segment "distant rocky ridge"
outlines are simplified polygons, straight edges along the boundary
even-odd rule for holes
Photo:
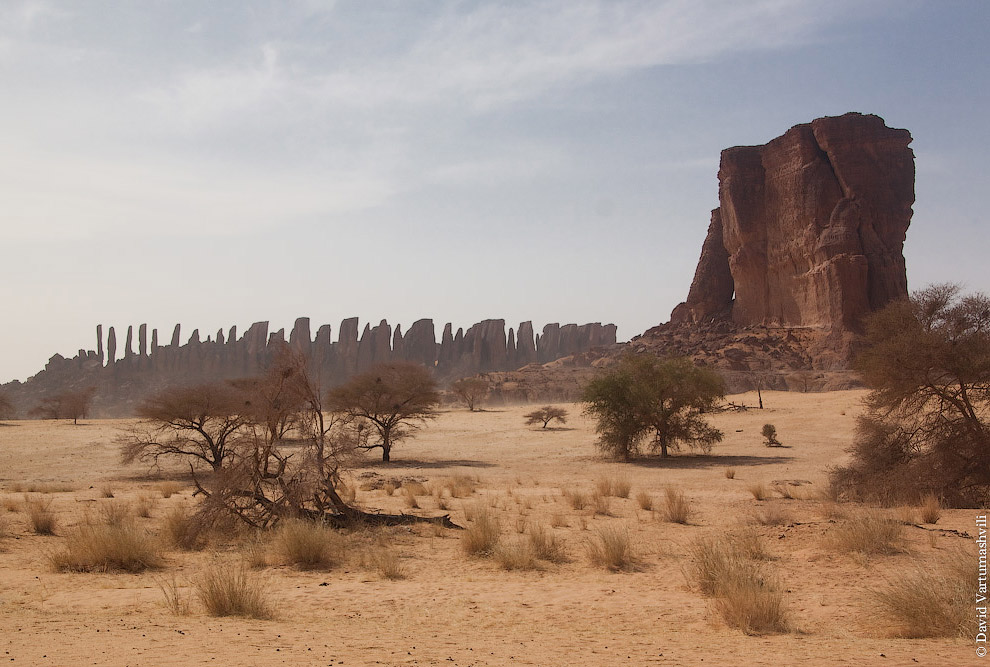
[[[104,336],[103,325],[97,325],[97,350],[82,350],[70,360],[55,354],[43,370],[24,383],[14,382],[1,386],[23,414],[49,393],[75,388],[96,387],[93,416],[128,416],[143,397],[164,387],[205,381],[243,378],[261,374],[283,344],[303,354],[326,387],[336,385],[380,362],[395,360],[413,361],[434,369],[439,380],[448,381],[481,373],[513,370],[529,364],[543,363],[617,343],[615,324],[547,324],[537,336],[530,321],[506,332],[504,319],[483,320],[465,330],[446,324],[438,343],[432,319],[416,320],[405,333],[399,325],[394,329],[383,319],[376,327],[366,323],[359,336],[358,318],[343,319],[334,342],[330,325],[321,325],[313,337],[309,318],[301,317],[296,320],[287,338],[284,328],[270,333],[268,321],[255,323],[239,337],[236,326],[203,339],[196,328],[185,344],[181,344],[181,326],[175,325],[168,345],[159,345],[158,330],[152,330],[149,338],[146,324],[137,327],[137,350],[134,349],[134,327],[128,326],[122,353],[118,355],[116,330],[111,325]]]
[[[636,353],[691,357],[698,363],[717,369],[726,379],[731,391],[745,391],[755,387],[808,391],[838,389],[858,385],[858,377],[850,368],[864,316],[908,294],[903,245],[913,212],[915,166],[909,131],[889,128],[879,116],[851,113],[798,125],[764,145],[728,148],[722,152],[719,173],[719,206],[713,212],[687,299],[673,310],[670,319],[619,347],[562,359],[544,367],[492,374],[489,381],[504,400],[536,401],[559,396],[575,397],[596,368],[610,365],[623,354]]]

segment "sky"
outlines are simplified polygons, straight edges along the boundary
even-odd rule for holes
[[[623,341],[669,319],[670,310],[686,296],[717,195],[717,166],[722,148],[765,143],[796,124],[851,111],[880,114],[889,126],[911,130],[917,169],[915,212],[905,245],[910,289],[948,280],[990,293],[987,226],[981,218],[988,181],[990,74],[990,3],[983,0],[571,0],[480,2],[461,0],[178,0],[151,2],[0,0],[0,383],[41,371],[50,356],[96,348],[95,325],[116,326],[120,350],[127,325],[149,324],[166,343],[176,322],[187,335],[269,320],[273,331],[303,315],[336,328],[343,317],[408,326],[423,316],[462,328],[489,317],[517,322],[614,322]]]

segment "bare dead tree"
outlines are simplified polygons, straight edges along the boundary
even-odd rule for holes
[[[278,386],[292,385],[299,407],[292,420],[297,438],[291,441],[280,437],[278,429],[272,429],[273,417],[255,409],[240,438],[231,463],[210,479],[201,482],[193,471],[197,493],[205,497],[202,512],[208,516],[232,515],[250,526],[262,528],[269,527],[286,518],[305,518],[340,526],[358,523],[392,525],[426,522],[457,528],[446,515],[438,517],[424,517],[363,512],[341,498],[342,473],[354,464],[357,455],[367,444],[368,429],[358,428],[356,416],[343,412],[327,412],[321,387],[308,372],[305,359],[296,352],[279,356],[266,376],[266,395],[276,395]],[[273,411],[279,412],[282,404],[274,402],[268,404]]]
[[[183,458],[207,464],[215,471],[219,471],[233,454],[234,443],[239,432],[245,429],[250,418],[249,399],[243,391],[222,383],[209,383],[194,386],[167,389],[145,400],[138,408],[138,414],[145,421],[120,440],[123,463],[139,461],[157,467],[162,458]]]

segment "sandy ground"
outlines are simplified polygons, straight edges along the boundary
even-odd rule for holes
[[[17,665],[439,665],[956,665],[979,664],[973,639],[888,639],[870,609],[866,592],[915,566],[932,567],[955,548],[972,548],[972,541],[950,531],[974,532],[975,511],[947,510],[936,526],[907,527],[908,552],[866,559],[834,552],[822,538],[835,524],[819,496],[828,466],[841,462],[852,433],[862,392],[822,394],[766,393],[766,409],[716,415],[726,439],[707,458],[689,455],[619,464],[598,457],[592,423],[572,404],[567,427],[544,431],[523,425],[524,407],[446,411],[414,439],[397,444],[390,465],[369,460],[355,472],[355,486],[383,477],[436,482],[457,475],[475,476],[481,485],[469,498],[443,498],[455,522],[469,526],[464,511],[488,503],[500,514],[505,540],[515,540],[526,526],[558,524],[552,531],[566,543],[570,560],[535,571],[504,571],[492,560],[466,557],[460,545],[462,532],[422,526],[385,530],[371,540],[397,551],[407,578],[389,581],[355,560],[327,571],[301,571],[282,565],[258,570],[279,610],[275,621],[208,617],[192,596],[192,582],[217,559],[239,563],[246,549],[237,541],[218,542],[201,552],[168,551],[166,569],[144,574],[54,572],[47,559],[74,526],[107,504],[155,499],[150,518],[136,519],[152,534],[171,507],[194,501],[178,467],[161,475],[183,480],[183,490],[162,499],[160,479],[139,466],[121,466],[115,439],[130,421],[90,421],[83,425],[21,421],[0,427],[0,515],[9,533],[0,544],[0,661]],[[776,559],[770,563],[784,584],[794,632],[750,637],[725,625],[688,581],[689,545],[701,536],[739,529],[769,505],[782,507],[791,519],[784,527],[756,526]],[[603,525],[627,528],[640,562],[635,571],[613,572],[591,565],[584,546]],[[601,476],[626,477],[633,487],[629,498],[610,498],[610,517],[572,508],[562,492],[591,489]],[[659,502],[667,485],[684,490],[695,512],[689,525],[670,524],[640,507],[635,496],[646,491]],[[436,497],[418,497],[419,510],[406,510],[401,494],[368,489],[357,492],[357,502],[366,508],[441,514]],[[24,499],[49,499],[60,521],[55,536],[38,536],[29,529]],[[794,499],[755,500],[748,486],[778,480],[805,480]],[[192,602],[191,614],[177,617],[165,608],[159,582],[174,579]],[[765,422],[774,422],[785,448],[764,448],[759,432]],[[753,406],[755,395],[732,397]]]

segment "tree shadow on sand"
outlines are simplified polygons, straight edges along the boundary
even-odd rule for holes
[[[691,469],[715,467],[739,467],[768,465],[792,462],[795,457],[787,456],[760,456],[738,455],[674,455],[665,458],[657,457],[648,457],[632,459],[628,463],[635,466],[654,468],[677,469]]]

